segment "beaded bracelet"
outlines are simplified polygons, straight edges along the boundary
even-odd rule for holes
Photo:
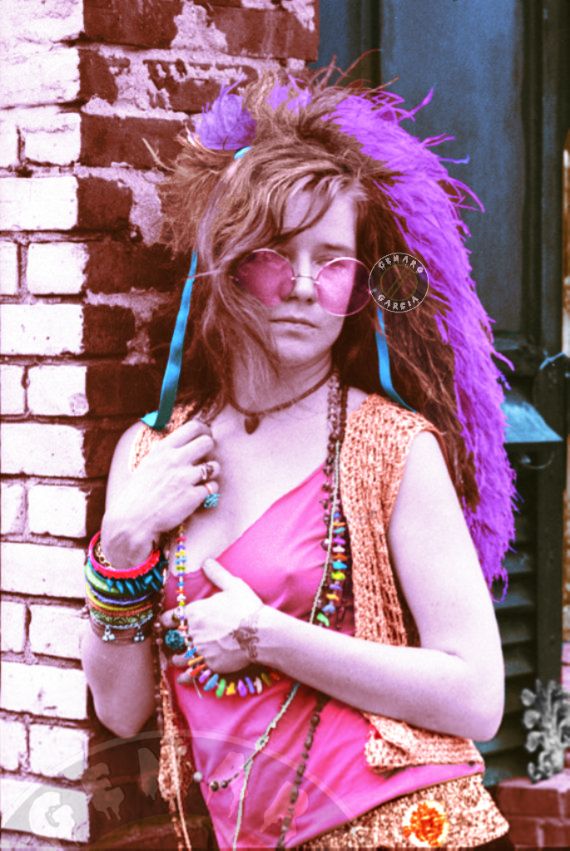
[[[84,572],[86,581],[85,601],[92,629],[100,637],[105,641],[115,641],[122,643],[143,641],[151,631],[157,603],[157,593],[162,589],[168,562],[160,550],[153,551],[146,561],[133,568],[116,571],[100,550],[100,531],[90,541]]]
[[[100,622],[90,611],[90,620],[91,628],[96,635],[106,642],[112,641],[118,644],[143,642],[151,633],[154,616],[154,612],[152,612],[133,625],[112,625]],[[120,631],[120,635],[116,635],[114,630]],[[146,626],[146,630],[142,628]]]

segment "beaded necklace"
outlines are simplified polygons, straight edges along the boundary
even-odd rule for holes
[[[348,387],[341,384],[338,370],[334,369],[329,389],[327,419],[329,426],[327,454],[324,469],[326,479],[322,487],[326,495],[319,502],[324,508],[324,522],[327,528],[327,536],[320,545],[327,551],[322,576],[315,595],[309,619],[310,624],[316,621],[323,627],[330,628],[333,616],[338,630],[344,613],[342,602],[350,569],[350,548],[346,521],[343,516],[340,500],[340,451],[346,424],[346,407]],[[184,591],[184,577],[186,573],[185,536],[180,528],[176,540],[175,568],[177,577],[178,630],[186,645],[189,664],[194,669],[191,675],[195,687],[202,686],[203,691],[218,696],[255,696],[282,676],[279,672],[263,669],[255,676],[246,676],[243,672],[236,680],[214,674],[199,658],[190,636],[184,610],[187,603]],[[228,778],[207,781],[211,792],[226,787],[243,771],[243,780],[232,847],[235,851],[243,814],[243,808],[249,776],[255,758],[268,743],[271,732],[286,713],[301,685],[295,681],[280,709],[255,744],[254,750],[241,768]],[[284,841],[292,820],[295,805],[322,709],[330,697],[316,690],[316,702],[291,791],[287,813],[283,817],[277,849],[285,848]],[[181,795],[176,794],[181,825],[174,825],[178,836],[189,844],[184,818]],[[160,635],[161,631],[158,620],[154,632],[159,651],[162,643]],[[194,772],[193,781],[200,783],[204,779],[201,772]],[[159,704],[157,716],[162,727],[162,712]],[[163,596],[168,570],[166,566],[162,592]],[[163,611],[163,599],[158,610]],[[157,691],[157,705],[161,702]]]

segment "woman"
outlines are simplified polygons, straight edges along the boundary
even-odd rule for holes
[[[448,137],[418,141],[399,125],[412,116],[390,92],[329,86],[330,72],[294,79],[268,72],[238,95],[226,90],[198,120],[163,187],[172,248],[193,254],[158,410],[124,434],[114,456],[101,535],[92,542],[86,573],[92,631],[86,632],[83,659],[99,718],[119,736],[135,735],[158,707],[163,726],[159,782],[171,809],[181,848],[190,847],[182,803],[190,782],[200,784],[220,847],[479,847],[507,834],[507,823],[482,785],[483,760],[473,743],[494,737],[503,714],[504,674],[499,634],[489,592],[493,579],[507,579],[501,560],[513,536],[513,475],[504,452],[500,389],[488,319],[474,291],[458,212],[469,190],[451,177],[428,147]],[[185,401],[173,407],[190,299],[193,309],[184,361]],[[149,631],[153,619],[160,670],[154,671]]]

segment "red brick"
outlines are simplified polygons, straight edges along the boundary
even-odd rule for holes
[[[86,35],[94,40],[109,43],[117,43],[153,47],[168,47],[177,33],[175,19],[182,10],[183,0],[147,0],[143,3],[126,3],[122,0],[84,0],[84,25]]]
[[[212,79],[196,79],[195,72],[196,64],[187,64],[181,57],[173,60],[163,59],[148,59],[144,61],[151,81],[157,93],[165,92],[168,96],[168,102],[171,108],[178,111],[197,112],[216,97],[220,89],[219,83]],[[249,77],[254,75],[253,69],[249,69]]]
[[[89,477],[106,476],[109,471],[110,464],[114,450],[119,439],[125,428],[121,427],[113,429],[91,429],[85,434],[84,445],[84,458],[86,474]]]
[[[111,63],[94,48],[82,48],[79,53],[80,98],[86,100],[92,97],[98,97],[110,103],[114,103],[118,96],[118,89]],[[130,63],[126,56],[122,61],[126,66]]]
[[[176,136],[184,126],[181,121],[161,119],[121,118],[103,115],[83,115],[81,127],[81,151],[80,160],[82,164],[93,166],[108,166],[114,163],[126,163],[140,169],[148,169],[156,167],[153,159],[145,144],[145,140],[154,150],[162,162],[172,161],[180,149],[176,141]]]
[[[211,19],[215,26],[226,35],[229,54],[256,56],[268,58],[285,58],[294,57],[314,62],[318,56],[319,36],[317,26],[311,31],[304,28],[292,14],[282,9],[263,10],[213,6],[211,10]]]
[[[501,782],[497,787],[497,804],[508,820],[510,814],[516,815],[521,814],[543,816],[559,816],[562,811],[562,805],[563,775],[556,775],[555,777],[533,784],[529,778],[517,777]]]
[[[551,846],[563,848],[570,848],[570,824],[566,821],[549,821],[542,822],[541,826],[543,835],[543,847],[549,847]]]
[[[101,178],[87,178],[79,180],[78,193],[78,226],[88,229],[107,229],[112,230],[126,227],[129,221],[129,217],[132,201],[132,193],[129,189]]]
[[[104,513],[105,505],[105,488],[104,484],[95,485],[89,490],[88,495],[86,521],[86,532],[89,539],[101,528],[101,521]]]
[[[97,416],[117,414],[134,414],[143,415],[156,403],[156,390],[149,378],[149,368],[133,365],[104,365],[89,366],[87,373],[87,384],[86,395],[88,400],[90,413]]]
[[[126,354],[128,341],[135,335],[135,321],[131,310],[120,307],[112,307],[105,305],[86,305],[84,309],[84,319],[82,349],[85,353],[106,355],[115,354],[122,355]]]
[[[541,837],[538,820],[532,817],[512,816],[505,814],[505,817],[509,823],[510,827],[508,836],[514,844],[522,843],[536,847],[540,847]]]
[[[156,289],[162,291],[170,291],[177,286],[182,286],[187,269],[187,260],[180,258],[173,260],[170,254],[164,247],[159,245],[147,246],[141,243],[133,244],[110,240],[89,243],[89,252],[85,275],[87,289],[93,292],[113,293],[118,292],[128,292],[131,288],[142,289]]]

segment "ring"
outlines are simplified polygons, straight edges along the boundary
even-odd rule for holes
[[[164,634],[164,644],[170,653],[181,653],[186,645],[185,639],[178,630],[170,629]]]
[[[209,471],[207,463],[201,463],[200,468],[201,473],[198,480],[198,484],[202,483],[206,481],[210,478]]]
[[[219,493],[214,491],[210,482],[209,481],[202,483],[206,488],[208,492],[208,496],[207,496],[202,503],[202,507],[207,509],[214,508],[218,505],[219,499]]]

